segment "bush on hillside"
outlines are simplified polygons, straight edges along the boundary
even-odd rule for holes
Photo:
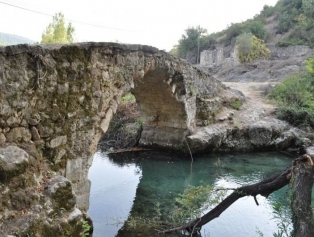
[[[247,20],[246,22],[240,23],[232,24],[223,32],[225,33],[224,42],[225,46],[232,45],[236,42],[236,38],[242,34],[245,33],[250,33],[256,37],[260,39],[266,39],[268,32],[263,22],[262,23],[263,19],[262,17],[256,17],[252,20]]]
[[[267,36],[267,31],[264,25],[261,21],[257,20],[256,20],[249,22],[246,27],[245,31],[248,33],[253,33],[251,34],[257,37],[257,38],[262,39],[264,40]]]
[[[265,17],[269,17],[273,15],[275,11],[275,8],[271,6],[265,5],[264,6],[262,12],[261,10],[261,15]]]
[[[225,46],[231,45],[233,42],[234,44],[233,39],[234,39],[238,36],[243,32],[243,28],[242,24],[238,23],[236,24],[231,24],[231,25],[226,31],[226,35],[224,40]]]
[[[314,57],[312,57],[305,61],[306,65],[306,68],[309,73],[314,76]]]
[[[286,106],[282,106],[277,109],[276,114],[279,119],[284,120],[295,126],[298,126],[307,125],[313,128],[314,128],[314,111],[310,109],[301,107],[290,106],[288,105]]]
[[[263,40],[259,39],[255,36],[250,33],[245,33],[237,37],[238,56],[240,60],[241,63],[250,62],[256,59],[268,59],[270,55],[270,51],[265,45]]]
[[[279,119],[283,119],[296,126],[303,125],[308,125],[314,128],[314,77],[308,73],[303,73],[292,76],[288,78],[274,88],[270,94],[269,97],[278,103],[279,107],[277,111],[277,115]]]

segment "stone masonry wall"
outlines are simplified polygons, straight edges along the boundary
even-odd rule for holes
[[[237,49],[236,47],[232,47],[228,46],[230,47],[217,47],[216,49],[212,50],[205,50],[201,52],[200,57],[200,65],[202,66],[206,66],[215,67],[220,66],[224,69],[226,69],[231,68],[240,64],[240,62],[237,56]]]

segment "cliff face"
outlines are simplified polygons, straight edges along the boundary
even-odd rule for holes
[[[204,70],[212,73],[217,78],[223,81],[258,81],[262,82],[269,81],[280,81],[289,76],[302,70],[303,62],[314,54],[314,50],[306,46],[298,46],[278,47],[273,44],[265,45],[270,49],[271,53],[269,60],[258,60],[248,63],[240,63],[237,56],[237,52],[236,48],[226,47],[227,48],[219,47],[214,50],[206,50],[201,52],[200,63],[200,67]]]

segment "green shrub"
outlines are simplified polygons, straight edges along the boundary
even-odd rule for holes
[[[276,44],[276,46],[281,47],[287,47],[293,45],[293,43],[289,41],[278,41]]]
[[[276,113],[276,114],[278,118],[286,121],[295,126],[306,125],[308,125],[314,128],[314,111],[308,108],[299,107],[293,106],[283,106],[279,107]]]
[[[314,75],[314,57],[313,57],[309,58],[309,59],[305,61],[306,65],[306,68],[309,73],[313,75]]]
[[[305,107],[309,108],[313,107],[313,90],[314,92],[313,83],[313,78],[305,74],[302,75],[298,74],[288,78],[281,83],[275,86],[273,90],[270,95],[270,97],[281,104],[286,105],[298,107]]]
[[[261,15],[266,16],[264,17],[269,17],[273,15],[275,11],[275,8],[271,6],[266,5],[265,4],[261,13]]]
[[[128,93],[124,96],[121,98],[122,103],[127,104],[131,104],[136,102],[136,100],[135,96],[131,93],[130,92]]]
[[[239,23],[235,23],[237,24],[231,24],[231,25],[226,31],[226,36],[224,40],[225,46],[231,45],[232,44],[232,40],[238,36],[243,32],[243,25]]]
[[[255,36],[250,33],[244,33],[237,37],[238,55],[239,58],[241,63],[248,62],[250,62],[256,59],[265,59],[269,58],[270,54],[270,50],[266,47],[263,40],[259,39]]]
[[[236,100],[231,103],[231,107],[236,110],[239,110],[242,105],[242,102],[240,100]]]
[[[275,86],[275,87],[270,94],[269,97],[275,101],[280,105],[276,113],[278,118],[287,121],[293,125],[297,126],[302,125],[309,125],[314,128],[314,77],[307,73],[303,73],[292,76],[288,78],[281,83]]]
[[[261,21],[255,20],[250,22],[249,22],[247,26],[245,31],[249,33],[251,33],[255,36],[260,39],[265,39],[267,35],[267,31],[264,25]]]

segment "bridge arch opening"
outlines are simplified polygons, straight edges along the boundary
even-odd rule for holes
[[[177,72],[170,74],[168,69],[162,68],[158,69],[149,71],[141,78],[134,79],[134,86],[130,90],[126,90],[125,95],[117,99],[119,103],[116,113],[111,120],[108,129],[99,142],[101,147],[108,149],[117,148],[119,145],[123,147],[135,145],[134,140],[134,134],[140,129],[140,133],[136,135],[140,146],[151,146],[175,149],[182,143],[184,138],[190,131],[187,125],[188,117],[185,98],[186,94],[183,75]],[[123,134],[123,137],[119,136]],[[130,141],[125,140],[130,139]]]

